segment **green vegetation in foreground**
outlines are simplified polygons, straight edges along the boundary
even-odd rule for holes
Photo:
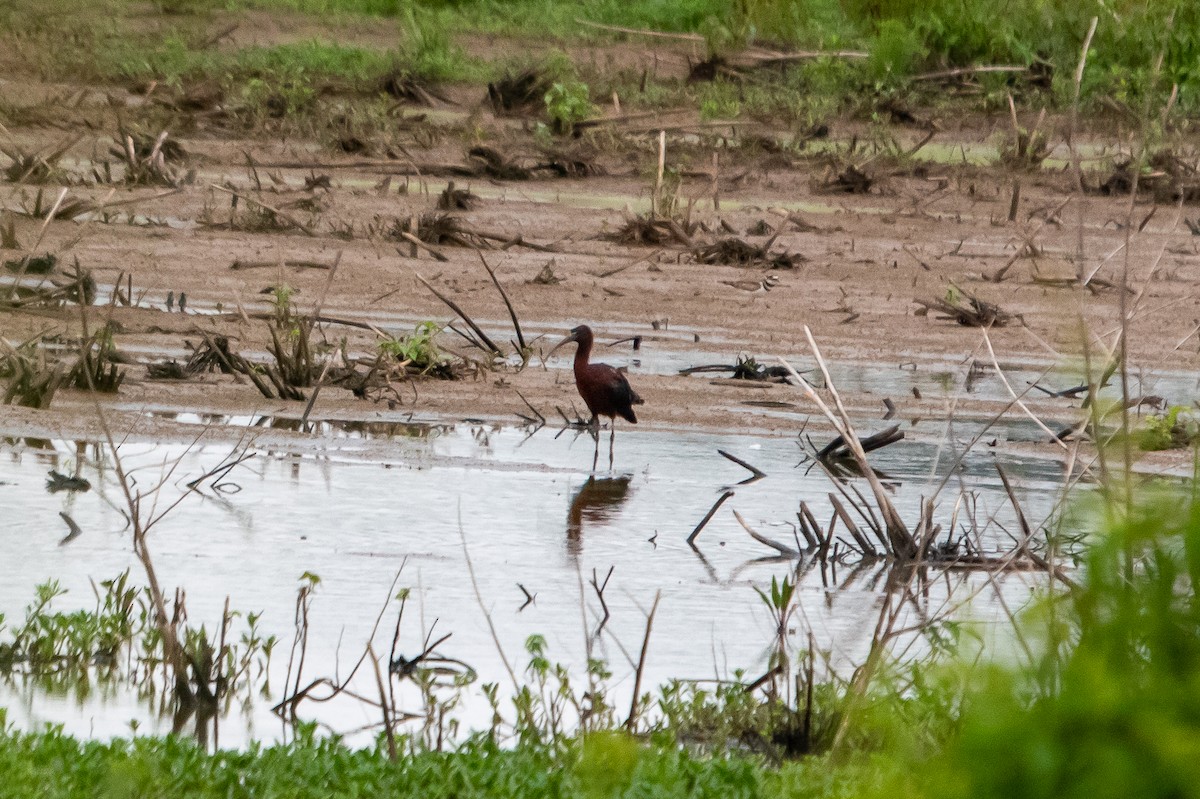
[[[562,734],[547,715],[530,711],[508,740],[494,731],[474,736],[452,753],[430,751],[413,738],[401,738],[394,761],[381,740],[374,748],[353,750],[300,724],[293,744],[208,753],[184,738],[82,743],[55,730],[22,734],[0,722],[0,770],[3,796],[303,797],[308,796],[521,797],[916,797],[920,799],[968,799],[1144,797],[1150,799],[1200,796],[1200,552],[1200,499],[1193,480],[1185,488],[1143,487],[1135,505],[1097,490],[1095,506],[1065,520],[1074,529],[1091,530],[1080,583],[1068,585],[1055,578],[1041,606],[1015,626],[1011,656],[981,661],[961,646],[957,658],[938,658],[882,671],[868,689],[856,683],[820,687],[815,724],[844,734],[814,736],[812,754],[777,761],[762,744],[795,730],[796,711],[733,686],[712,696],[693,688],[684,696],[664,690],[659,702],[662,720],[633,737],[620,729],[610,713],[607,729]],[[763,599],[786,615],[791,596],[785,580]],[[548,665],[529,671],[534,696],[546,696]],[[759,729],[736,729],[751,720]]]
[[[517,797],[612,796],[632,786],[637,794],[670,797],[760,797],[768,781],[763,767],[745,758],[701,758],[666,746],[644,747],[621,735],[597,736],[585,745],[523,746],[509,752],[485,743],[468,744],[452,754],[429,752],[403,755],[392,763],[383,749],[353,751],[333,740],[302,735],[296,743],[275,747],[253,747],[246,751],[207,754],[193,743],[182,739],[143,739],[106,743],[82,742],[52,732],[35,735],[0,735],[0,773],[5,777],[0,796],[74,797],[95,796],[222,797],[282,798],[371,796],[434,799],[441,797]],[[777,786],[771,793],[783,795]]]
[[[1091,538],[1086,560],[1086,582],[1023,626],[1031,657],[1019,668],[988,667],[972,675],[958,728],[941,752],[901,780],[919,789],[915,794],[940,799],[988,799],[1006,797],[1200,797],[1200,607],[1195,590],[1200,581],[1200,501],[1193,478],[1184,489],[1145,489],[1135,507],[1124,513],[1113,503],[1099,511],[1107,518],[1101,532]]]

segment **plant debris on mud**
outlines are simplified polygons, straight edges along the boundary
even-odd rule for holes
[[[773,237],[762,245],[754,245],[740,238],[730,237],[722,239],[694,250],[695,257],[699,263],[743,266],[763,266],[773,269],[791,269],[809,260],[801,253],[771,253],[770,250],[775,241]]]
[[[699,225],[654,215],[633,215],[627,214],[623,225],[617,230],[607,235],[608,239],[617,243],[650,246],[660,246],[668,244],[679,244],[690,248],[693,244],[692,236]]]
[[[925,314],[933,310],[941,315],[937,318],[955,321],[962,326],[983,327],[1003,327],[1019,316],[1006,311],[998,305],[986,301],[953,285],[942,298],[922,299],[914,299],[915,303],[922,306],[917,314]]]

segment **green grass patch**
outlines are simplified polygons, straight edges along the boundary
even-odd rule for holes
[[[242,797],[294,799],[375,796],[421,799],[518,796],[534,799],[542,797],[641,795],[663,797],[748,797],[780,794],[781,783],[753,758],[691,756],[671,746],[644,745],[617,732],[595,736],[586,741],[549,746],[529,745],[506,751],[486,742],[471,742],[453,753],[406,752],[392,762],[383,746],[354,750],[334,738],[319,739],[303,732],[293,744],[207,753],[193,742],[178,738],[144,738],[106,742],[81,742],[52,730],[34,735],[9,731],[0,734],[0,773],[5,774],[5,795],[68,799],[101,795],[212,798]]]
[[[464,25],[471,30],[539,36],[548,34],[572,38],[590,35],[576,23],[577,19],[629,27],[640,27],[677,32],[693,32],[699,30],[707,21],[729,16],[735,5],[731,0],[650,0],[646,2],[628,3],[612,0],[585,2],[581,0],[512,0],[508,2],[485,0],[414,2],[410,0],[235,0],[235,7],[275,10],[287,10],[317,15],[356,14],[399,18],[412,13],[422,22],[437,22],[456,25],[446,29],[462,30]]]
[[[1010,92],[1033,104],[1065,107],[1073,93],[1073,73],[1091,16],[1100,20],[1083,83],[1084,103],[1099,110],[1114,100],[1136,110],[1160,108],[1173,83],[1179,86],[1177,105],[1186,114],[1200,105],[1200,5],[1182,0],[1091,0],[1075,5],[1032,0],[1008,0],[1001,13],[987,0],[731,0],[651,0],[632,4],[607,0],[455,0],[159,0],[156,12],[132,0],[99,0],[83,14],[63,0],[48,0],[46,5],[21,0],[0,11],[0,27],[24,42],[25,60],[47,78],[151,79],[173,81],[201,77],[219,80],[252,99],[260,93],[290,95],[283,108],[305,108],[305,93],[326,91],[329,80],[350,91],[371,91],[388,70],[431,81],[486,82],[505,71],[533,65],[544,51],[524,46],[497,49],[490,61],[465,51],[457,35],[472,32],[559,43],[606,40],[615,35],[580,25],[578,21],[703,35],[707,51],[727,54],[747,45],[866,50],[869,59],[796,65],[782,74],[754,75],[736,95],[664,87],[630,100],[637,106],[654,106],[657,96],[683,96],[709,120],[738,114],[771,118],[771,109],[781,109],[782,121],[825,119],[837,111],[864,112],[871,97],[917,92],[911,100],[936,105],[945,102],[943,92],[921,96],[909,77],[927,70],[978,64],[1037,65],[1047,93],[1005,74],[981,76],[982,98],[971,101],[987,110],[1003,110]],[[212,16],[252,10],[305,15],[329,21],[328,39],[229,52],[211,46]],[[395,27],[395,47],[360,47],[338,41],[337,27],[366,19]],[[583,92],[574,90],[554,99],[563,117],[576,117],[585,104],[564,102]],[[633,80],[611,73],[589,81],[592,97],[607,97],[604,84]]]
[[[337,81],[350,87],[373,88],[389,71],[404,71],[421,78],[440,81],[481,80],[491,76],[485,64],[469,58],[446,37],[422,31],[405,32],[398,28],[396,49],[387,50],[315,40],[269,46],[250,47],[228,53],[199,48],[182,35],[171,34],[156,42],[124,41],[99,57],[97,67],[102,75],[111,78],[153,79],[171,81],[217,76],[234,84],[248,79],[273,77],[312,84],[321,81]]]
[[[396,55],[383,51],[316,41],[244,49],[229,54],[197,49],[179,36],[170,36],[154,47],[145,50],[132,43],[111,53],[98,64],[102,74],[122,79],[154,79],[172,82],[223,74],[230,83],[253,78],[276,77],[309,82],[337,79],[351,83],[363,83],[381,77],[397,60]]]

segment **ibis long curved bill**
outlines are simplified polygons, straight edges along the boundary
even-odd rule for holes
[[[546,355],[547,358],[566,345],[572,343],[577,343],[579,340],[577,336],[578,327],[571,331],[571,333],[558,342]]]

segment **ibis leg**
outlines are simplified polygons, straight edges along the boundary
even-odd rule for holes
[[[614,456],[615,422],[615,416],[611,422],[610,433],[609,462],[609,469],[611,472],[613,468]]]

